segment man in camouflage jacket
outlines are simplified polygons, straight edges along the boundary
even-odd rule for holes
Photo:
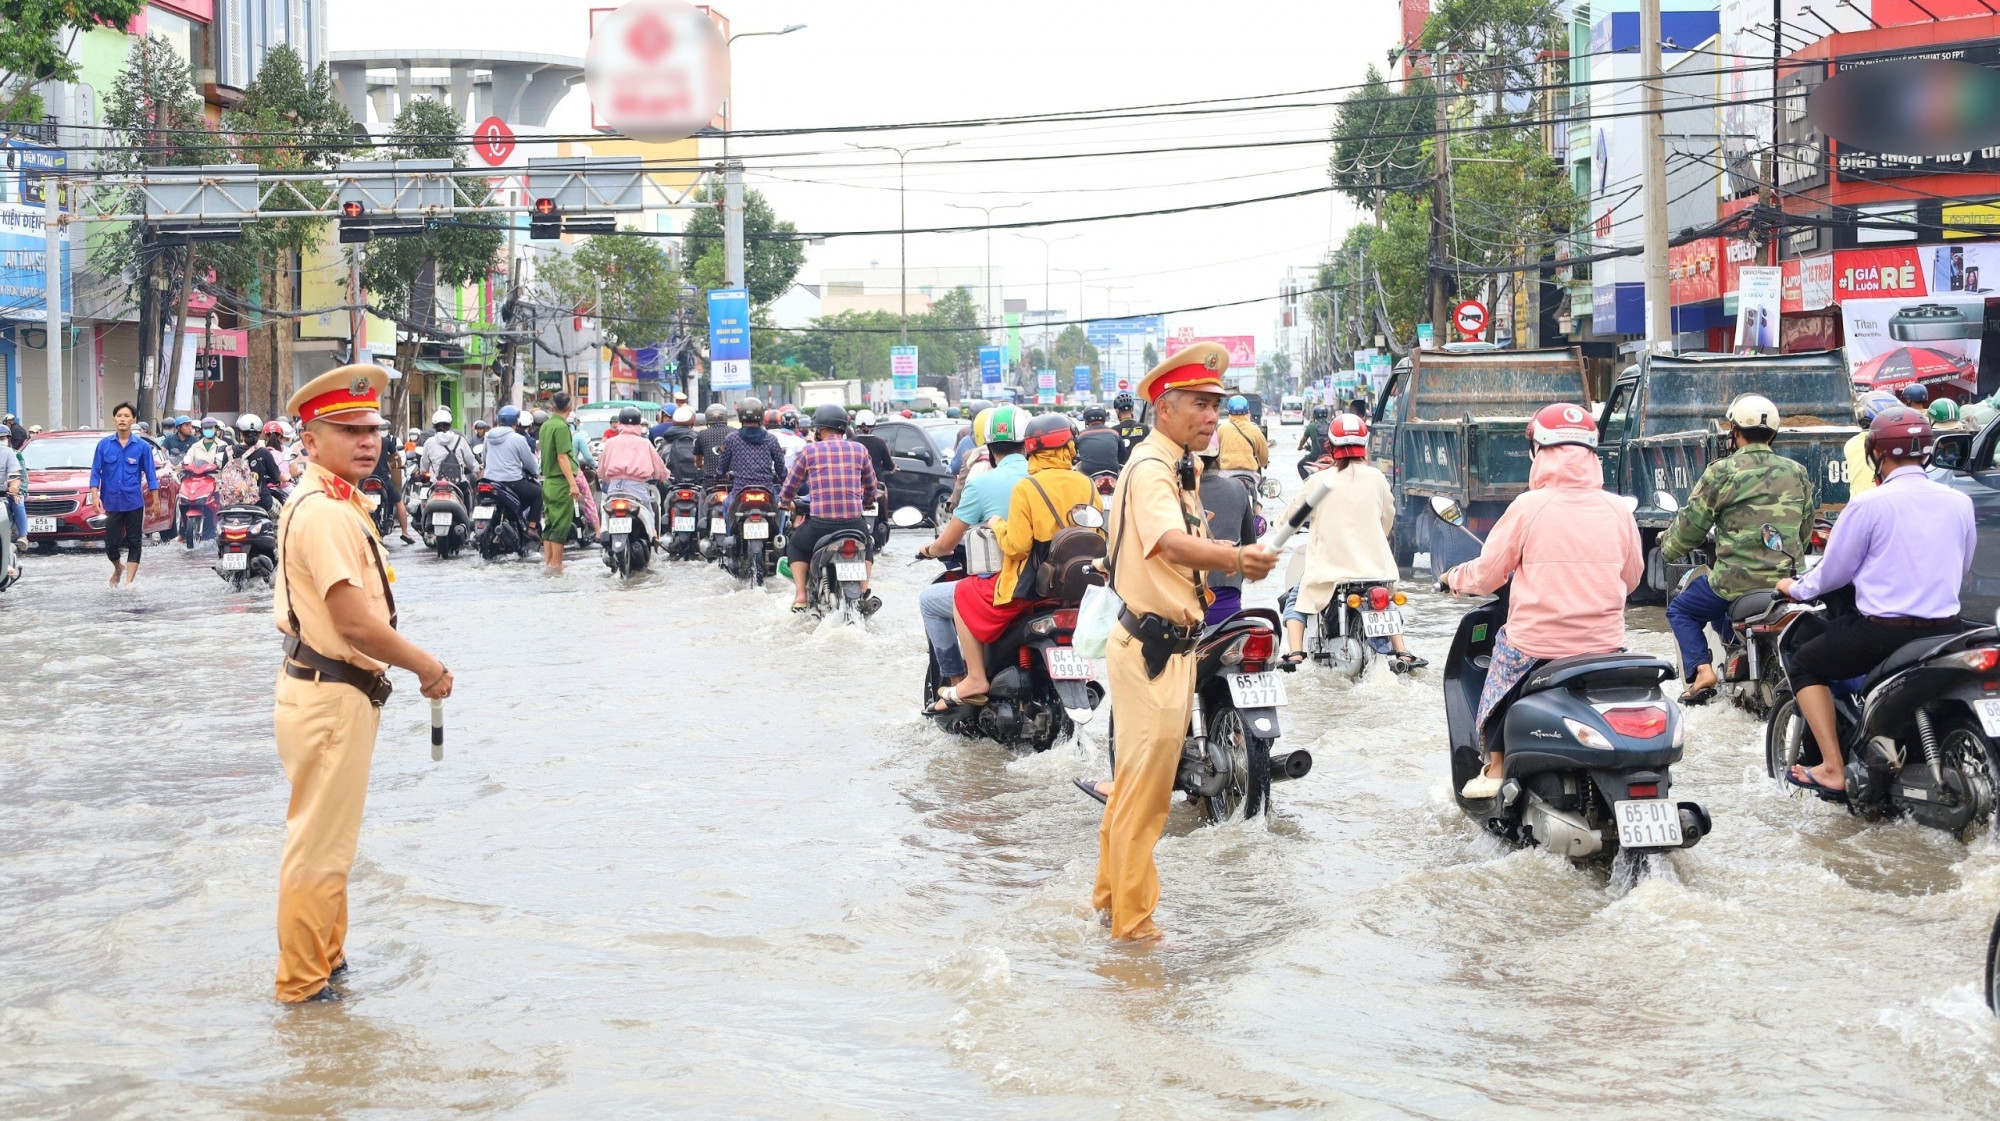
[[[1689,684],[1682,703],[1701,704],[1713,696],[1718,682],[1704,625],[1726,636],[1731,603],[1748,593],[1773,589],[1779,579],[1796,575],[1796,562],[1811,531],[1815,501],[1812,479],[1801,465],[1776,453],[1771,446],[1778,424],[1777,408],[1766,398],[1747,394],[1730,405],[1729,416],[1736,452],[1709,465],[1659,543],[1663,558],[1676,562],[1704,543],[1712,528],[1716,538],[1710,574],[1696,579],[1670,601],[1666,613],[1680,649],[1684,678]]]

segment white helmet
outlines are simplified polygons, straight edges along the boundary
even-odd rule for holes
[[[288,440],[295,438],[296,434],[294,427],[289,421],[281,420],[279,422],[283,436]]]
[[[1745,429],[1778,429],[1780,421],[1778,407],[1765,396],[1754,394],[1745,394],[1736,398],[1728,407],[1727,417],[1731,425]]]
[[[447,426],[453,422],[453,412],[447,407],[440,407],[431,415],[431,422],[434,426],[442,424]]]
[[[235,426],[240,430],[251,433],[255,433],[261,429],[262,423],[259,417],[250,413],[244,413],[239,415],[235,422]]]
[[[877,418],[871,410],[862,409],[853,417],[853,422],[856,427],[871,428],[877,423]]]
[[[673,423],[683,426],[691,426],[695,415],[691,406],[684,404],[674,410],[672,417]],[[683,400],[685,395],[680,395]]]

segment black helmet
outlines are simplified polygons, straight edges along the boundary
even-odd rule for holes
[[[753,397],[745,397],[736,403],[736,411],[739,422],[745,425],[759,425],[763,423],[764,406],[760,399]]]
[[[961,403],[961,415],[968,420],[975,420],[979,414],[993,407],[992,403],[985,399],[973,399]]]
[[[617,415],[617,423],[623,425],[638,425],[643,423],[640,411],[634,406],[622,407]]]
[[[726,424],[731,411],[727,405],[718,402],[710,404],[704,412],[708,425],[717,425]]]
[[[829,403],[821,405],[814,409],[811,419],[811,427],[816,430],[827,429],[843,432],[847,430],[849,423],[849,414],[842,405]]]
[[[1134,406],[1134,400],[1131,394],[1127,392],[1121,392],[1115,397],[1114,406],[1117,411],[1131,411]]]
[[[1329,411],[1327,406],[1323,404],[1315,404],[1311,414],[1314,419],[1325,419],[1329,416]]]
[[[1107,410],[1102,405],[1092,405],[1085,408],[1083,412],[1083,418],[1086,423],[1104,423],[1108,418]]]

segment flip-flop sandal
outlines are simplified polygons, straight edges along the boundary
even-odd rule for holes
[[[1073,784],[1087,796],[1102,805],[1108,805],[1108,799],[1097,788],[1097,784],[1079,778],[1073,780]]]
[[[1692,689],[1684,692],[1678,699],[1678,703],[1685,707],[1696,707],[1704,705],[1715,698],[1718,692],[1718,686],[1711,685],[1696,689]]]
[[[938,689],[938,698],[951,706],[942,710],[931,707],[928,711],[938,716],[962,707],[984,707],[987,703],[987,698],[984,694],[972,697],[961,696],[957,691],[956,686],[948,685]]]
[[[1394,655],[1394,659],[1402,664],[1407,671],[1427,667],[1429,664],[1427,660],[1408,652],[1402,652]]]
[[[1306,661],[1307,656],[1304,651],[1291,651],[1281,657],[1278,668],[1286,672],[1296,672],[1297,668]]]
[[[1812,792],[1819,797],[1828,801],[1843,802],[1847,800],[1846,790],[1828,787],[1816,780],[1808,771],[1803,779],[1796,776],[1788,769],[1784,776],[1785,780],[1789,784]]]
[[[794,613],[804,614],[810,610],[810,603],[796,603],[791,606],[790,610]]]

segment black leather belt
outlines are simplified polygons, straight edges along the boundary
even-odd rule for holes
[[[1194,650],[1202,629],[1199,624],[1182,626],[1171,623],[1162,616],[1151,613],[1140,617],[1125,606],[1119,613],[1119,622],[1140,644],[1149,678],[1157,678],[1171,657],[1186,654]]]
[[[1937,619],[1928,619],[1908,617],[1882,617],[1866,615],[1865,619],[1874,624],[1892,628],[1922,630],[1943,629],[1960,625],[1960,620],[1956,617]]]
[[[351,686],[362,692],[376,708],[382,708],[394,690],[385,672],[366,670],[350,663],[322,655],[295,636],[289,636],[285,645],[286,662],[283,669],[288,677],[316,682],[332,682]]]

